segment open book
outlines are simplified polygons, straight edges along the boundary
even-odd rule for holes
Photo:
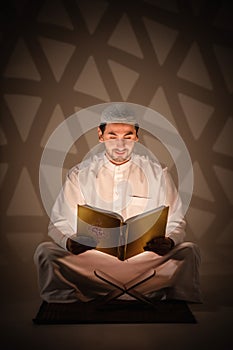
[[[121,260],[127,259],[144,251],[143,247],[151,240],[156,237],[163,237],[165,234],[169,207],[163,206],[154,209],[132,217],[124,221],[123,217],[117,213],[112,212],[86,205],[82,206],[78,205],[77,218],[77,233],[75,238],[78,242],[83,243],[83,238],[85,238],[84,242],[87,242],[89,237],[89,239],[96,242],[96,249],[116,257]]]

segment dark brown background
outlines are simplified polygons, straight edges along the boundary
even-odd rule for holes
[[[219,307],[232,307],[232,280],[233,276],[232,261],[233,228],[232,213],[233,195],[232,180],[233,162],[232,137],[233,133],[232,106],[233,79],[232,10],[231,1],[113,1],[109,0],[85,1],[26,1],[1,1],[1,65],[2,73],[0,142],[1,154],[0,174],[1,218],[1,243],[0,263],[3,282],[1,286],[2,297],[9,301],[34,299],[38,296],[35,268],[31,259],[36,246],[47,238],[48,218],[41,201],[39,189],[39,164],[43,149],[50,135],[61,122],[76,111],[95,104],[112,101],[128,101],[153,108],[165,116],[178,130],[190,153],[193,164],[195,180],[193,197],[187,216],[187,239],[198,243],[202,254],[201,279],[205,302],[204,307],[212,311]],[[98,141],[94,130],[83,137],[66,158],[66,168],[75,164],[91,145]],[[146,134],[141,138],[146,145],[151,145],[151,136]]]

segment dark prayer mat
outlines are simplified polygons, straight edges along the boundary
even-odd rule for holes
[[[196,323],[196,320],[185,301],[159,301],[155,302],[155,307],[152,307],[134,300],[131,301],[115,300],[101,306],[97,306],[92,303],[83,303],[79,302],[73,303],[48,303],[43,301],[37,314],[33,321],[36,324],[100,324],[149,323]]]

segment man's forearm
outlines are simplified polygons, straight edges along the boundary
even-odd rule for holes
[[[167,227],[167,231],[166,236],[167,237],[173,240],[174,244],[175,245],[179,244],[183,242],[185,238],[186,232],[185,233],[186,224],[185,220],[181,220],[178,222],[172,222],[168,223]]]
[[[59,227],[54,224],[51,221],[48,228],[48,234],[50,238],[52,238],[53,241],[61,247],[67,250],[67,239],[73,235],[74,233],[70,230],[64,227]]]

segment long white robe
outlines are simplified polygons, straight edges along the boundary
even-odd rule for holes
[[[111,287],[97,278],[94,274],[94,270],[98,269],[110,274],[123,283],[152,268],[156,269],[155,277],[138,287],[141,292],[148,295],[153,292],[162,288],[167,288],[167,297],[175,298],[199,302],[201,298],[198,269],[200,262],[199,248],[193,243],[183,243],[185,238],[185,222],[182,210],[182,204],[174,184],[166,168],[162,169],[159,164],[144,156],[133,154],[129,161],[121,165],[115,165],[108,160],[105,155],[101,153],[71,169],[68,174],[65,182],[52,210],[48,234],[56,244],[49,242],[40,244],[35,253],[34,259],[38,269],[39,283],[41,296],[44,300],[60,302],[72,302],[78,299],[85,301],[91,300],[100,294],[106,293]],[[77,232],[77,204],[86,204],[120,213],[125,219],[161,205],[169,205],[168,223],[166,229],[166,236],[171,238],[175,242],[175,247],[167,256],[162,257],[152,252],[146,252],[122,262],[116,258],[95,250],[88,251],[77,256],[70,254],[66,249],[66,240]]]

